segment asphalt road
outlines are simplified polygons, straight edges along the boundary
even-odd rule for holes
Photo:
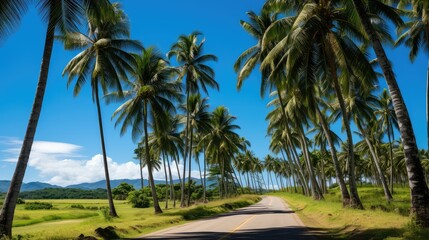
[[[152,233],[144,236],[140,239],[167,239],[171,240],[176,239],[201,239],[208,240],[251,239],[259,239],[263,240],[270,239],[296,239],[315,240],[311,235],[296,214],[291,210],[287,206],[281,198],[268,196],[263,198],[260,202],[251,206],[218,216],[196,221],[183,225]]]

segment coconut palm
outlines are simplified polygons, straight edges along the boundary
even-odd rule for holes
[[[394,130],[399,128],[396,116],[393,108],[393,104],[389,94],[385,88],[379,96],[377,101],[378,105],[375,113],[378,117],[378,121],[383,132],[387,133],[389,144],[390,171],[390,190],[393,195],[394,168],[393,155],[393,146],[392,146],[394,138]]]
[[[87,0],[83,2],[82,0],[38,0],[38,6],[42,17],[47,23],[42,61],[36,92],[26,131],[16,167],[9,189],[0,212],[0,236],[5,235],[10,237],[16,203],[22,183],[30,154],[43,104],[43,100],[47,83],[50,63],[54,41],[55,30],[63,33],[67,31],[72,31],[76,29],[81,15],[84,11],[85,4],[87,12],[96,11],[91,8],[99,8],[103,1],[95,2]],[[0,39],[6,35],[18,22],[30,1],[22,0],[5,0],[0,5]],[[89,2],[93,4],[86,4]]]
[[[425,180],[423,169],[418,152],[418,149],[414,132],[408,112],[390,62],[387,57],[386,53],[378,35],[375,31],[368,13],[367,12],[367,5],[361,0],[352,0],[355,8],[363,27],[369,38],[385,78],[390,93],[397,118],[406,161],[406,168],[410,186],[412,207],[411,208],[411,212],[415,217],[417,224],[425,227],[429,227],[429,213],[427,210],[429,207],[429,190]]]
[[[225,107],[221,106],[215,109],[212,114],[212,130],[205,136],[205,140],[207,140],[207,150],[211,160],[214,163],[220,167],[220,172],[221,176],[220,181],[220,188],[222,189],[222,193],[221,197],[228,196],[229,193],[228,174],[232,172],[232,160],[235,154],[239,152],[240,149],[245,149],[239,136],[235,131],[241,128],[238,125],[234,124],[236,117],[230,115],[228,110]]]
[[[200,87],[208,95],[208,87],[219,89],[218,83],[214,79],[215,74],[212,68],[206,64],[210,61],[217,61],[217,56],[210,54],[204,54],[204,44],[205,40],[199,41],[197,36],[202,35],[198,32],[194,32],[189,35],[181,35],[176,43],[171,48],[167,55],[170,58],[175,56],[179,65],[180,72],[178,80],[182,82],[185,77],[185,82],[184,80],[186,99],[187,109],[189,109],[189,98],[191,94],[199,93]],[[185,206],[184,194],[186,165],[188,154],[193,150],[189,147],[190,143],[189,140],[190,128],[189,130],[190,113],[186,112],[185,137],[184,165],[183,172],[181,200],[181,207]]]
[[[162,213],[156,192],[152,170],[150,150],[148,125],[151,123],[152,129],[164,128],[169,117],[168,115],[174,113],[175,109],[174,102],[180,99],[180,85],[176,82],[171,82],[171,77],[176,73],[175,69],[168,66],[168,62],[162,58],[161,54],[151,47],[147,48],[143,48],[141,55],[134,55],[136,62],[136,68],[131,74],[135,81],[129,83],[131,89],[122,93],[126,100],[113,114],[113,118],[117,118],[115,126],[122,123],[121,130],[121,135],[125,133],[130,126],[132,135],[134,141],[144,133],[145,154],[148,168],[149,182],[151,186],[151,190],[154,203],[155,214]],[[117,92],[109,95],[109,97],[116,98],[121,97],[121,93]]]
[[[110,215],[117,216],[111,194],[110,180],[107,161],[100,101],[100,87],[103,95],[110,89],[116,90],[122,93],[121,81],[127,79],[127,72],[131,72],[135,64],[135,60],[127,50],[140,49],[140,43],[129,39],[129,24],[126,16],[117,3],[109,8],[105,9],[102,17],[98,18],[90,16],[88,19],[88,33],[76,32],[67,32],[57,38],[63,42],[65,48],[71,50],[83,50],[76,56],[70,60],[63,71],[63,75],[68,75],[68,86],[74,82],[73,96],[77,96],[88,79],[90,79],[92,91],[92,96],[96,103],[101,144],[109,205]]]
[[[197,93],[196,95],[190,95],[188,98],[188,102],[180,106],[181,110],[187,114],[187,117],[184,119],[187,124],[188,122],[189,140],[189,150],[188,186],[187,195],[188,197],[187,202],[187,206],[191,205],[190,204],[190,192],[191,170],[191,161],[195,138],[194,140],[195,135],[207,133],[210,129],[211,120],[211,116],[209,111],[208,98],[203,98]]]

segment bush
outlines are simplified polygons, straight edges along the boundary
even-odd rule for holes
[[[17,200],[17,204],[25,204],[25,202],[22,198],[18,198]]]
[[[25,210],[33,210],[48,209],[52,209],[53,207],[54,206],[50,203],[40,202],[32,202],[30,203],[26,203],[25,206]]]
[[[81,204],[73,204],[69,207],[76,209],[85,209],[85,207]]]
[[[128,198],[128,202],[131,203],[133,208],[146,208],[150,207],[150,201],[149,199],[143,191],[133,191],[129,193]]]
[[[100,207],[101,214],[104,220],[108,222],[112,221],[113,217],[110,214],[109,207]]]

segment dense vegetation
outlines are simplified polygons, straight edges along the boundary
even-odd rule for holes
[[[87,190],[68,188],[49,188],[45,189],[38,190],[21,192],[19,196],[24,199],[106,199],[107,197],[106,190],[104,189]]]

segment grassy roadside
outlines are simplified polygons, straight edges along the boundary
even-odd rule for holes
[[[429,234],[429,230],[423,230],[410,224],[409,209],[409,194],[408,189],[397,189],[394,196],[394,201],[389,204],[384,200],[382,190],[371,187],[363,187],[359,191],[365,210],[358,210],[346,208],[342,208],[339,193],[337,189],[332,190],[325,196],[325,200],[319,201],[315,201],[300,194],[278,193],[271,193],[270,195],[282,197],[299,216],[306,226],[320,239],[388,239],[392,240],[407,239],[413,240],[424,239],[428,239]]]
[[[98,236],[94,231],[98,228],[103,228],[112,227],[113,233],[122,238],[129,238],[139,236],[161,229],[184,223],[188,221],[223,213],[228,212],[232,210],[250,205],[260,200],[259,196],[251,195],[243,195],[235,198],[214,201],[207,204],[194,206],[185,209],[177,208],[171,208],[164,210],[163,214],[155,215],[152,208],[141,209],[133,208],[129,204],[124,201],[117,201],[115,206],[120,217],[111,219],[106,215],[102,207],[107,206],[107,201],[97,200],[41,200],[53,204],[54,208],[49,210],[25,210],[23,206],[18,206],[14,223],[13,234],[15,239],[49,239],[53,240],[70,239],[75,239],[81,234],[88,236]],[[72,205],[82,205],[85,209],[79,209],[71,208]],[[95,207],[102,208],[94,211]],[[164,206],[165,202],[160,205]]]

